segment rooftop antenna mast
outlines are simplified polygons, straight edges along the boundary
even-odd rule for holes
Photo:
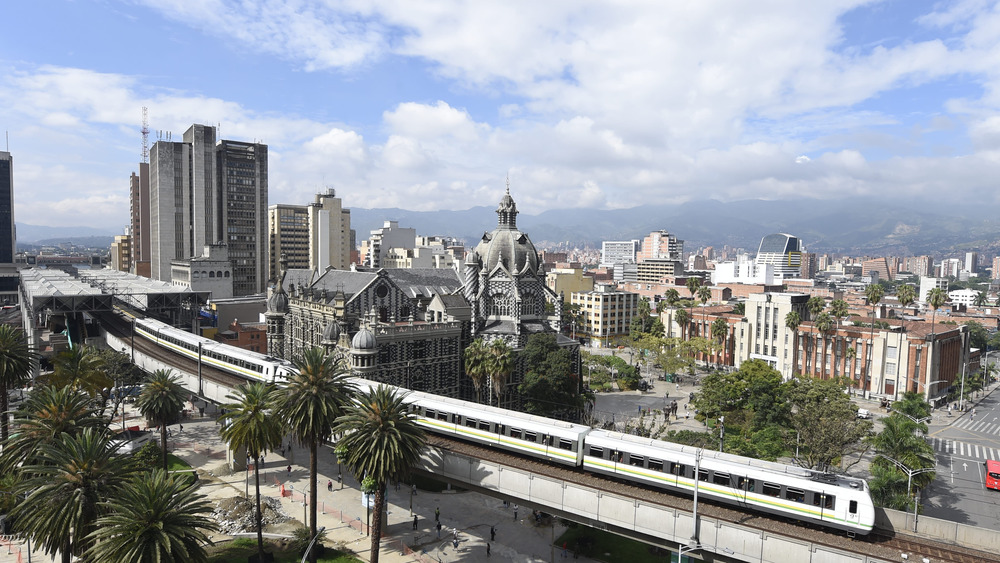
[[[148,112],[147,107],[143,106],[142,109],[142,124],[141,128],[142,140],[142,163],[148,164],[149,159],[148,138],[149,134],[148,119]]]

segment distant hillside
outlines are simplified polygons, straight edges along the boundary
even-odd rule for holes
[[[78,226],[74,227],[51,227],[16,223],[16,233],[18,243],[44,244],[56,244],[89,237],[97,237],[108,240],[108,245],[113,241],[113,237],[122,233],[118,230],[102,229]]]

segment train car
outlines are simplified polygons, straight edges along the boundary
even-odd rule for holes
[[[691,494],[697,484],[699,495],[743,508],[815,523],[846,531],[850,534],[867,535],[873,528],[875,512],[867,484],[864,480],[816,472],[806,469],[712,451],[703,451],[698,461],[698,448],[612,432],[596,430],[587,434],[582,467],[593,472]]]
[[[582,440],[591,429],[587,426],[560,421],[456,399],[415,391],[409,391],[406,399],[418,417],[418,423],[428,432],[504,449],[521,454],[569,466],[579,466],[582,462]],[[366,390],[379,383],[361,379],[355,379],[356,385]]]
[[[171,326],[158,320],[146,318],[134,321],[136,334],[161,346],[196,360],[200,358],[203,363],[232,373],[250,380],[270,382],[285,381],[294,368],[288,361],[226,345]]]

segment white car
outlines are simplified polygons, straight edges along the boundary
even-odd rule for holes
[[[866,409],[858,409],[857,414],[857,418],[862,419],[869,419],[873,416],[872,415],[870,411]]]

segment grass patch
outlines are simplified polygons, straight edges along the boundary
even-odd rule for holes
[[[257,544],[255,538],[238,538],[231,541],[218,544],[208,549],[208,563],[246,563],[249,557],[257,554]],[[301,562],[302,553],[294,552],[285,542],[276,542],[265,538],[265,551],[274,554],[276,563]],[[328,548],[318,559],[318,563],[364,563],[350,554]]]
[[[192,467],[182,459],[173,454],[168,454],[167,459],[168,472],[173,474],[175,478],[186,480],[189,484],[193,484],[197,482],[197,476],[195,472],[191,471]],[[175,471],[180,471],[184,473],[172,473]]]
[[[677,554],[611,533],[579,525],[571,527],[555,541],[555,545],[560,549],[566,544],[570,556],[575,552],[582,556],[598,560],[610,562],[628,561],[630,563],[654,563],[677,562]]]

